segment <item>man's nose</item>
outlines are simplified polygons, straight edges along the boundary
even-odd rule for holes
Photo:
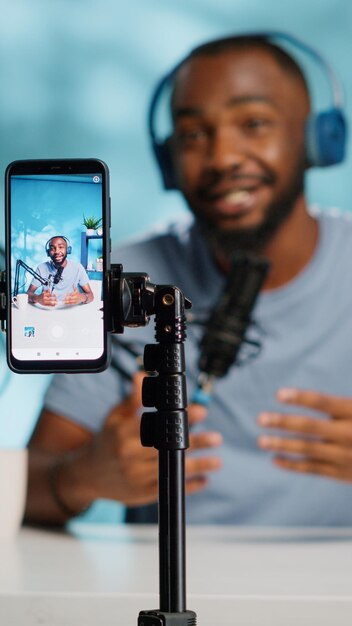
[[[207,158],[207,168],[220,171],[230,168],[239,167],[245,159],[245,148],[243,144],[243,141],[233,129],[225,128],[215,130],[210,140]]]

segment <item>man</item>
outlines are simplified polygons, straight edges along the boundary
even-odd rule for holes
[[[179,66],[174,77],[172,100],[173,131],[169,141],[174,178],[195,217],[194,225],[181,225],[141,242],[118,249],[118,259],[128,271],[147,270],[154,283],[178,285],[193,302],[195,314],[209,314],[221,293],[234,249],[254,250],[269,259],[272,267],[254,312],[255,326],[250,332],[260,334],[262,349],[257,359],[242,364],[216,383],[209,410],[191,404],[189,414],[192,426],[191,449],[186,462],[188,498],[187,513],[189,522],[288,525],[346,525],[352,523],[352,405],[350,380],[352,331],[350,278],[352,225],[347,221],[309,213],[304,192],[304,176],[307,163],[304,129],[310,106],[306,83],[298,66],[284,53],[263,38],[249,37],[202,47]],[[62,523],[100,497],[119,500],[131,508],[154,502],[157,492],[156,451],[141,448],[139,440],[140,374],[135,374],[132,387],[126,380],[137,367],[123,352],[116,352],[117,369],[125,373],[118,378],[112,369],[96,376],[57,377],[46,397],[45,406],[31,442],[27,518],[37,522]],[[201,327],[189,326],[186,348],[189,395],[196,386],[198,346],[202,333]],[[127,332],[125,338],[142,344],[153,340],[153,328]],[[155,508],[133,509],[137,521],[155,521]]]
[[[69,305],[87,304],[93,301],[94,297],[89,282],[88,275],[81,264],[67,259],[68,249],[67,239],[62,236],[54,236],[47,242],[46,247],[47,252],[50,259],[37,267],[36,271],[42,278],[47,279],[51,277],[53,285],[49,288],[43,288],[40,293],[36,293],[41,284],[39,280],[34,277],[28,289],[28,298],[29,302],[34,304],[38,303],[45,306],[54,307],[60,302]]]

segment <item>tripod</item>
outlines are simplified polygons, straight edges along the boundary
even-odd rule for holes
[[[158,344],[150,344],[145,347],[144,356],[144,369],[154,375],[143,379],[142,399],[144,407],[155,407],[156,411],[143,413],[141,425],[141,441],[143,446],[153,446],[158,450],[159,458],[159,583],[160,609],[151,611],[141,611],[138,618],[138,626],[176,625],[193,626],[196,622],[196,614],[186,610],[185,541],[185,487],[184,460],[185,450],[189,444],[188,432],[184,345],[186,334],[184,307],[184,299],[179,289],[167,286],[155,288],[155,337]]]
[[[143,413],[141,425],[141,441],[143,446],[153,446],[158,450],[159,458],[159,565],[160,587],[160,610],[141,611],[138,620],[138,626],[155,626],[159,625],[192,626],[196,624],[196,613],[186,610],[185,558],[185,488],[184,459],[185,449],[189,446],[185,371],[184,342],[186,334],[184,310],[184,299],[180,290],[174,287],[165,286],[155,288],[155,336],[158,344],[150,344],[145,347],[144,358],[145,371],[155,374],[143,380],[142,399],[145,407],[156,407],[156,411]]]
[[[185,542],[185,450],[189,445],[184,346],[186,335],[185,308],[192,306],[177,287],[150,284],[146,275],[122,273],[122,266],[113,265],[107,277],[110,307],[109,331],[115,333],[123,333],[123,326],[145,325],[150,315],[155,315],[155,338],[158,343],[146,345],[144,353],[144,370],[151,375],[143,379],[142,402],[145,407],[155,407],[155,411],[143,413],[141,423],[141,442],[143,446],[154,447],[159,451],[159,587],[160,609],[144,610],[139,613],[138,626],[196,626],[196,614],[186,609]]]

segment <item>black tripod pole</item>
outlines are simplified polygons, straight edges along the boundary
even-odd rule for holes
[[[184,510],[183,488],[179,488],[184,480],[184,453],[181,449],[176,451],[159,451],[159,552],[160,574],[160,610],[172,613],[182,613],[186,608],[185,561]]]
[[[196,613],[186,610],[185,537],[185,449],[189,446],[184,347],[186,328],[184,311],[185,307],[185,300],[181,291],[177,287],[157,286],[155,292],[155,314],[156,344],[147,345],[144,354],[144,368],[153,375],[144,379],[142,398],[144,407],[155,407],[156,411],[143,413],[141,425],[141,437],[142,445],[155,447],[158,451],[159,459],[159,565],[160,587],[160,609],[141,611],[138,618],[138,626],[194,626],[196,622]]]

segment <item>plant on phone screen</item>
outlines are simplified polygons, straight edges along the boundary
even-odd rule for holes
[[[86,217],[83,213],[83,224],[86,228],[88,230],[95,230],[100,227],[100,226],[102,222],[102,218],[97,218],[93,216],[90,216]]]

